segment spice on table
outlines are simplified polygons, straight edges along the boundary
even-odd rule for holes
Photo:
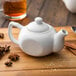
[[[75,55],[76,55],[76,44],[75,43],[65,42],[64,47],[65,45],[65,48],[71,52]]]
[[[12,62],[10,60],[6,62],[5,61],[5,65],[9,67],[12,66]]]
[[[10,54],[8,58],[12,61],[18,61],[20,56],[17,54],[13,53],[11,54]]]
[[[0,45],[0,58],[2,58],[6,53],[10,51],[10,46],[5,45],[5,47],[1,47]]]
[[[65,42],[64,46],[68,47],[66,48],[72,48],[70,49],[76,50],[76,44],[68,42]]]
[[[0,47],[0,56],[1,58],[4,54],[4,47]]]
[[[10,46],[5,45],[5,51],[6,53],[10,51]]]
[[[0,33],[0,38],[3,39],[4,38],[4,34],[2,33]]]

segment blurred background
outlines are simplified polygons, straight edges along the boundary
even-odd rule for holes
[[[73,14],[67,10],[63,2],[61,1],[63,0],[28,0],[28,14],[32,20],[34,18],[37,16],[40,16],[44,18],[45,21],[54,26],[63,26],[68,25],[73,26],[71,25],[76,25],[76,14]]]
[[[67,10],[63,2],[61,1],[63,0],[27,0],[27,5],[28,3],[27,9],[28,19],[29,17],[32,21],[35,17],[39,16],[45,19],[44,20],[44,21],[54,26],[66,26],[71,25],[69,26],[76,25],[76,14],[73,14]],[[8,19],[7,21],[3,15],[3,12],[0,12],[0,25],[2,28],[5,23],[7,26],[8,23]],[[1,7],[1,0],[0,1],[0,9]]]

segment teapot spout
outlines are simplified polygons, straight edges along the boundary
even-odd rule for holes
[[[53,48],[53,52],[57,52],[62,50],[64,46],[64,39],[66,35],[67,37],[68,33],[67,31],[62,29],[63,30],[61,30],[57,33],[54,35],[54,41]]]

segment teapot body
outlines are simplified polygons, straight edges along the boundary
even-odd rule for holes
[[[43,56],[45,56],[52,53],[52,52],[56,53],[54,52],[58,52],[62,50],[64,46],[64,40],[65,36],[69,33],[67,31],[62,29],[62,30],[57,33],[56,34],[56,30],[50,25],[44,22],[43,23],[43,19],[39,17],[38,16],[35,20],[35,21],[32,22],[26,26],[22,26],[21,24],[15,22],[11,22],[9,23],[8,32],[9,37],[11,40],[11,41],[20,46],[20,47],[25,53],[29,55],[38,57]],[[20,31],[19,35],[18,40],[15,39],[12,34],[12,28],[13,26],[17,27],[21,30]]]
[[[37,33],[28,31],[26,27],[24,27],[20,32],[18,40],[19,41],[19,45],[23,51],[29,55],[34,56],[44,56],[49,54],[53,52],[53,40],[54,34],[57,32],[54,30],[49,30],[45,32],[41,33]]]

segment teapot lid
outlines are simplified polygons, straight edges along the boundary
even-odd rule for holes
[[[41,17],[37,17],[34,19],[36,20],[28,24],[27,28],[29,31],[36,32],[40,32],[38,33],[42,32],[45,32],[49,30],[49,28],[48,23],[47,25],[44,21],[43,23],[43,19]]]

